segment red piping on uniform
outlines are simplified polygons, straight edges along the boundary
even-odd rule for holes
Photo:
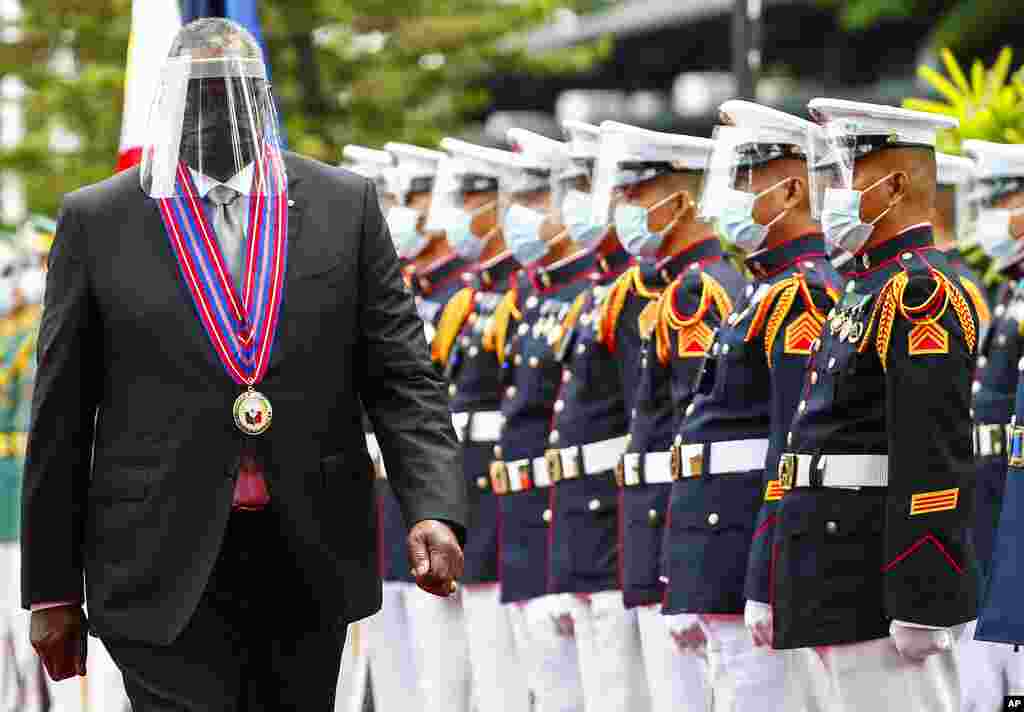
[[[947,560],[953,569],[959,574],[963,574],[963,570],[933,534],[929,533],[920,539],[905,551],[882,568],[882,573],[887,573],[899,563],[908,557],[926,543],[930,541]]]
[[[773,514],[768,517],[754,532],[751,541],[755,541],[759,538],[776,523],[778,516]]]
[[[867,270],[860,272],[852,272],[850,276],[854,279],[864,277],[877,271],[900,260],[901,256],[904,252],[910,252],[915,254],[930,265],[925,257],[921,253],[939,249],[932,245],[928,246],[907,249],[900,253]]]

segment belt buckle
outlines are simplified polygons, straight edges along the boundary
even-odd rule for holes
[[[784,454],[780,459],[778,470],[780,488],[784,491],[789,491],[793,489],[795,482],[798,459],[795,454]]]
[[[1009,467],[1024,468],[1024,428],[1017,426],[1010,426],[1009,429],[1010,446],[1008,463]]]
[[[690,456],[687,460],[689,467],[689,472],[687,476],[691,478],[697,478],[702,477],[704,460],[703,453],[703,447],[700,447],[695,454]]]
[[[614,471],[614,476],[616,484],[619,488],[623,488],[625,485],[625,454],[619,458]]]
[[[682,449],[680,445],[673,445],[670,450],[670,465],[671,479],[674,481],[678,481],[682,476]]]
[[[553,484],[560,482],[564,477],[563,463],[560,449],[552,449],[546,451],[544,457],[547,465],[549,478]]]
[[[989,430],[990,449],[993,455],[1003,455],[1003,442],[1005,439],[1005,434],[1001,426],[991,426]]]
[[[496,461],[491,463],[489,471],[492,489],[496,495],[506,495],[510,489],[507,465],[501,461]]]

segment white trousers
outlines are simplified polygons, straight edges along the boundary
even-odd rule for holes
[[[462,589],[463,615],[468,645],[474,705],[478,712],[530,712],[530,699],[527,674],[514,641],[512,614],[511,607],[501,605],[499,584],[464,585]]]
[[[814,699],[793,700],[787,708],[818,712],[959,712],[960,706],[959,664],[957,651],[953,650],[933,655],[920,663],[902,657],[890,637],[871,641],[799,650],[799,670],[794,672],[810,683],[803,690],[813,692]],[[825,691],[822,695],[814,680],[821,680]]]
[[[624,607],[621,591],[606,591],[583,596],[565,594],[574,626],[585,707],[585,712],[649,712],[651,704],[643,662],[640,634],[636,611]]]
[[[644,664],[653,712],[709,712],[712,702],[711,691],[707,683],[707,660],[695,652],[680,652],[671,636],[658,604],[636,608]]]
[[[375,709],[384,711],[395,710],[416,710],[419,705],[418,677],[409,608],[407,602],[414,584],[386,581],[383,585],[383,598],[381,610],[366,620],[366,627],[370,673]]]
[[[541,597],[522,603],[508,604],[512,616],[514,637],[520,660],[525,660],[530,689],[534,696],[534,712],[583,712],[583,696],[575,638],[559,632],[555,619],[559,612],[566,612],[564,598],[554,595]]]
[[[336,690],[334,712],[362,712],[368,675],[368,649],[366,637],[366,622],[357,622],[348,625]]]
[[[408,593],[407,600],[421,697],[416,709],[420,712],[470,712],[471,696],[469,658],[461,595],[442,598],[415,587]]]
[[[986,712],[1003,709],[1005,695],[1024,695],[1024,652],[1015,653],[1012,645],[974,640],[976,621],[971,621],[966,627],[959,643],[961,671],[961,712]]]
[[[711,614],[698,616],[707,640],[709,686],[713,689],[714,712],[741,712],[752,709],[799,711],[786,709],[786,686],[788,682],[787,657],[790,653],[755,646],[742,615]]]

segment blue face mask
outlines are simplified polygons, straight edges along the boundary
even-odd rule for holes
[[[869,240],[876,224],[893,208],[892,204],[874,219],[867,223],[863,222],[860,216],[862,196],[891,177],[887,175],[863,190],[836,188],[826,188],[821,215],[821,222],[827,244],[833,248],[840,248],[855,255]]]
[[[513,204],[506,211],[503,225],[505,241],[509,249],[521,265],[527,266],[536,262],[543,258],[549,251],[549,245],[541,238],[540,229],[546,217],[543,213],[521,205]]]
[[[677,224],[679,217],[673,218],[665,228],[656,232],[650,230],[648,221],[650,212],[659,208],[680,194],[674,193],[648,208],[623,202],[618,204],[615,209],[615,225],[618,237],[625,250],[634,256],[640,258],[654,258],[665,237]]]
[[[495,206],[493,201],[470,212],[462,208],[452,207],[446,221],[446,236],[454,251],[463,259],[474,262],[478,260],[484,249],[487,239],[477,237],[472,230],[472,224],[474,217]]]
[[[399,258],[407,260],[413,259],[422,253],[429,241],[429,237],[418,230],[421,213],[413,209],[403,206],[394,206],[388,212],[386,220]]]
[[[787,179],[757,194],[734,189],[726,190],[722,196],[723,206],[717,222],[726,240],[748,253],[755,251],[763,244],[771,228],[787,211],[782,212],[766,225],[761,225],[754,220],[753,211],[755,201],[785,183]]]
[[[591,223],[591,196],[581,191],[575,190],[569,190],[564,198],[562,207],[563,219],[571,239],[585,249],[589,250],[597,247],[604,237],[607,231],[604,226],[596,226]]]

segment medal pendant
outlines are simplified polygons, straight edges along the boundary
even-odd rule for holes
[[[236,426],[242,433],[252,436],[261,435],[270,427],[273,413],[272,407],[268,398],[261,393],[250,388],[237,397],[233,406],[233,415]]]
[[[836,317],[830,322],[830,329],[833,336],[836,336],[839,332],[845,320],[845,314],[841,312],[836,315]]]

